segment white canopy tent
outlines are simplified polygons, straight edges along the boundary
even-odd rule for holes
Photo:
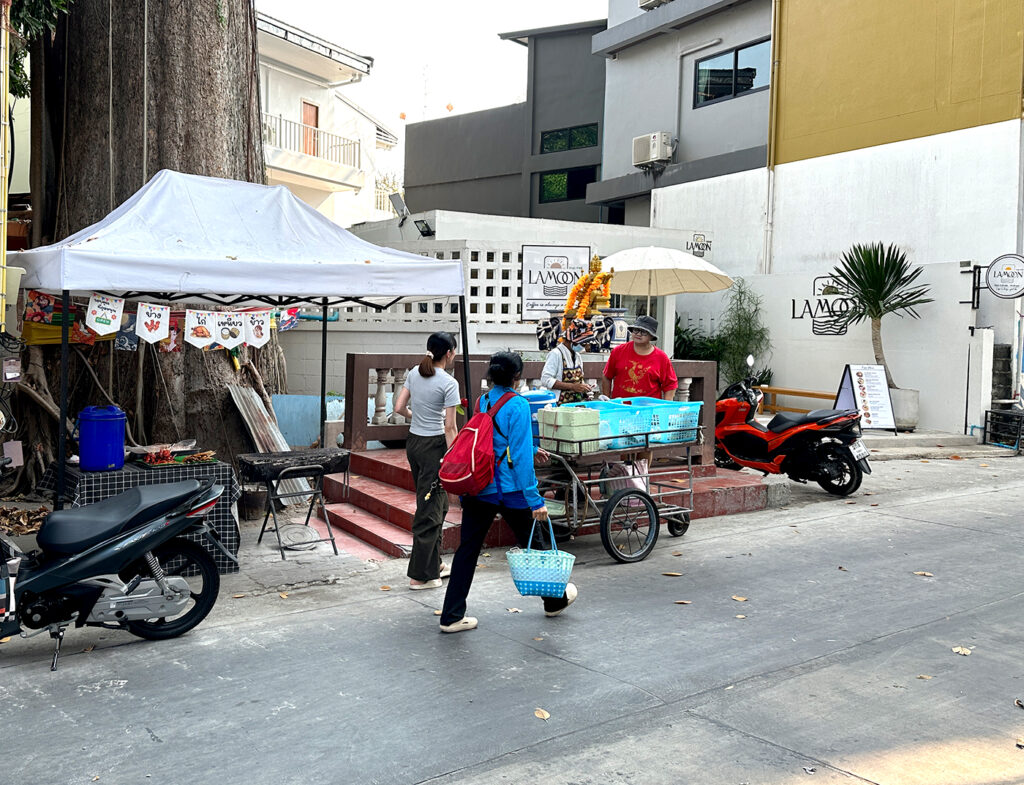
[[[202,302],[226,305],[262,304],[283,306],[307,303],[323,308],[321,419],[326,417],[327,308],[344,303],[384,308],[406,298],[459,297],[463,348],[467,377],[469,370],[462,261],[443,261],[376,246],[359,239],[292,195],[287,189],[163,170],[103,220],[53,245],[7,254],[7,263],[26,269],[21,287],[62,293],[64,312],[69,312],[71,295],[88,296],[94,292],[132,299]],[[67,403],[68,323],[62,323],[62,360],[57,505],[63,498]]]
[[[442,261],[372,245],[338,226],[280,186],[273,187],[162,170],[123,204],[99,222],[53,245],[8,254],[8,263],[27,269],[21,287],[87,296],[96,290],[129,297],[162,295],[162,299],[236,304],[241,298],[277,304],[307,301],[319,304],[326,295],[332,303],[350,301],[387,306],[399,297],[461,296],[464,292],[462,267],[459,261]]]

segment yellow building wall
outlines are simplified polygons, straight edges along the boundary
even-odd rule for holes
[[[777,38],[779,46],[775,124],[774,163],[783,163],[1013,119],[1021,117],[1024,68],[1024,0],[779,0]]]

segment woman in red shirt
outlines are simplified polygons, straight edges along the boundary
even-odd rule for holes
[[[613,348],[603,372],[602,393],[612,398],[637,397],[660,397],[671,401],[678,386],[677,377],[667,354],[652,344],[657,340],[658,321],[651,316],[640,316],[630,328],[631,341]]]

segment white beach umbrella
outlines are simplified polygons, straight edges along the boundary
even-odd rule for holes
[[[699,293],[719,291],[731,287],[734,281],[721,270],[708,262],[687,252],[672,248],[648,246],[628,249],[609,255],[602,260],[602,270],[614,271],[610,291],[617,295],[647,296],[647,310],[650,311],[650,298],[685,293]]]

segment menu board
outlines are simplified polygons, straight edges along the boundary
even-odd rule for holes
[[[835,401],[834,409],[857,409],[861,415],[861,424],[864,429],[895,430],[895,420],[884,367],[880,365],[846,365]]]

